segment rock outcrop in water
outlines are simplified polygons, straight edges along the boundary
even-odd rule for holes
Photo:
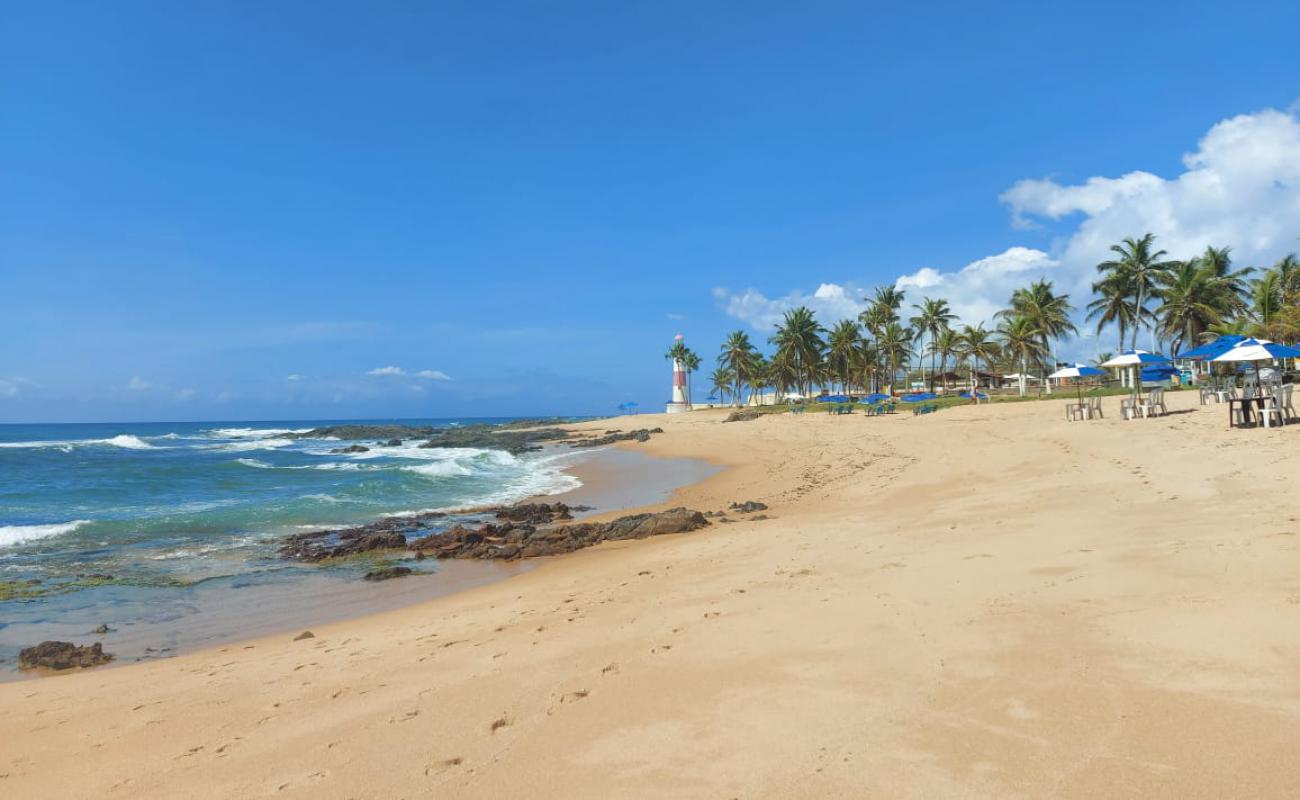
[[[402,527],[394,518],[351,529],[338,531],[326,530],[295,534],[285,539],[278,552],[283,557],[306,562],[316,562],[332,558],[346,557],[379,550],[400,549],[406,546],[406,537],[401,531]]]
[[[479,527],[457,525],[446,531],[410,542],[410,548],[440,558],[462,558],[510,560],[567,553],[605,541],[644,538],[651,536],[692,531],[710,525],[703,513],[680,507],[661,512],[628,515],[608,522],[580,523],[558,526],[540,527],[525,523],[505,522],[501,524],[490,523]]]
[[[88,646],[79,646],[72,643],[59,641],[45,641],[33,647],[25,648],[20,652],[18,664],[21,669],[29,669],[46,668],[56,670],[92,667],[112,662],[114,655],[103,651],[102,644],[97,642]]]
[[[375,582],[393,579],[407,576],[413,574],[412,568],[401,566],[391,566],[370,571],[363,576],[363,580]]]
[[[645,442],[649,440],[652,434],[663,433],[663,428],[655,428],[651,429],[638,429],[626,432],[618,431],[608,431],[602,436],[577,440],[571,443],[571,447],[578,448],[601,446],[621,441],[630,441]]]
[[[335,438],[345,440],[358,440],[365,439],[384,440],[427,437],[436,430],[431,426],[410,426],[394,424],[345,424],[320,427],[303,432],[292,432],[280,434],[280,438],[300,439],[313,438]]]
[[[425,448],[466,448],[497,449],[516,454],[540,450],[543,443],[562,441],[570,437],[569,432],[558,428],[543,428],[521,429],[490,425],[468,425],[439,430],[418,446]]]
[[[351,445],[344,447],[331,449],[328,453],[335,454],[348,454],[369,452],[370,448],[362,445]]]

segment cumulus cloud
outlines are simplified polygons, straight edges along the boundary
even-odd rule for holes
[[[450,376],[440,370],[425,369],[416,373],[416,376],[424,379],[442,381],[448,381],[452,380]]]
[[[385,366],[370,370],[367,374],[373,376],[398,376],[406,374],[401,367],[396,366]]]
[[[304,376],[294,373],[286,376],[285,381],[296,382],[304,380]]]
[[[1156,233],[1158,245],[1175,258],[1190,258],[1209,245],[1231,247],[1237,264],[1265,266],[1298,247],[1300,232],[1300,118],[1294,108],[1288,112],[1269,109],[1224,120],[1214,125],[1182,159],[1183,171],[1170,178],[1139,170],[1116,177],[1095,176],[1074,184],[1047,179],[1025,179],[1014,184],[999,197],[1009,208],[1014,229],[1078,220],[1049,252],[1017,245],[950,270],[927,266],[896,278],[895,285],[907,291],[908,304],[925,296],[946,298],[963,323],[987,322],[1015,289],[1041,277],[1054,281],[1059,292],[1069,292],[1079,310],[1087,303],[1097,263],[1109,257],[1109,247],[1127,237]],[[825,322],[853,316],[864,307],[863,292],[851,283],[824,283],[810,295],[798,290],[773,298],[751,288],[739,293],[715,288],[714,295],[724,312],[763,331],[773,326],[787,309],[806,304]]]
[[[721,287],[714,289],[714,295],[719,304],[728,315],[746,322],[757,330],[766,330],[779,323],[786,311],[802,305],[811,308],[825,325],[843,319],[855,318],[868,305],[863,298],[864,292],[855,286],[823,283],[810,295],[797,290],[776,298],[770,298],[752,287],[737,294]]]

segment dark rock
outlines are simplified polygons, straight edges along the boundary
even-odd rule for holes
[[[359,440],[363,439],[376,440],[398,438],[415,438],[428,436],[436,430],[431,426],[410,426],[391,424],[368,425],[352,424],[320,427],[304,432],[279,434],[281,438],[301,439],[308,438],[334,438],[346,440]]]
[[[516,522],[523,522],[535,525],[546,524],[557,521],[566,521],[572,519],[572,513],[591,510],[590,507],[582,506],[571,507],[563,503],[525,503],[512,506],[499,508],[494,510],[494,516],[498,519]]]
[[[578,440],[571,443],[571,447],[578,448],[601,446],[621,441],[631,441],[644,442],[649,440],[653,433],[663,433],[661,428],[654,429],[640,429],[624,432],[607,432],[604,436]]]
[[[418,552],[428,551],[437,558],[512,559],[557,555],[570,552],[608,540],[621,540],[692,531],[710,524],[701,512],[682,508],[675,508],[663,512],[628,515],[608,522],[584,522],[558,526],[541,527],[535,524],[507,520],[500,523],[489,523],[476,527],[457,525],[443,532],[412,541],[409,546]]]
[[[764,511],[768,509],[767,505],[761,502],[755,501],[746,501],[742,503],[733,503],[728,507],[732,510],[738,513],[751,513],[757,511]]]
[[[393,566],[370,571],[364,575],[363,579],[367,581],[382,581],[406,576],[412,574],[413,570],[411,568],[402,566]]]
[[[301,633],[294,637],[293,641],[297,641],[315,638],[315,634],[308,630]]]
[[[360,453],[369,452],[370,448],[362,445],[351,445],[346,447],[331,449],[328,453],[335,454],[339,454]]]
[[[398,525],[392,520],[386,520],[367,526],[341,531],[319,531],[292,535],[286,539],[279,550],[281,556],[297,560],[313,562],[331,558],[344,557],[377,550],[402,548],[406,546],[406,536],[397,530]]]
[[[756,419],[764,414],[757,410],[738,410],[731,413],[722,421],[725,423],[729,422],[748,421]]]
[[[771,519],[772,518],[765,514],[757,514],[749,518],[754,521]]]
[[[102,623],[94,629],[93,633],[102,635],[109,633],[112,629],[106,624]]]
[[[510,426],[469,425],[443,429],[431,436],[419,446],[423,448],[479,448],[504,450],[513,454],[541,450],[541,443],[568,439],[568,431],[556,428],[532,428],[520,430]]]
[[[96,642],[89,646],[79,646],[68,642],[54,641],[45,641],[33,647],[23,649],[19,655],[19,668],[24,669],[46,668],[57,670],[92,667],[113,661],[114,655],[103,652],[102,644]]]
[[[391,448],[398,447],[402,446],[403,440],[395,438],[384,442],[382,446]]]

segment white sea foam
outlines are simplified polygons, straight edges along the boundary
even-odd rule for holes
[[[284,447],[294,444],[294,439],[259,439],[236,441],[218,444],[200,445],[198,449],[228,452],[243,452],[264,449],[275,449]]]
[[[473,470],[462,465],[453,460],[447,460],[427,464],[415,465],[400,467],[404,471],[415,473],[428,477],[440,477],[467,476],[473,474]]]
[[[275,469],[274,465],[252,458],[237,458],[235,461],[246,466],[263,469]]]
[[[136,436],[127,434],[122,434],[106,439],[10,442],[0,443],[0,448],[23,449],[57,449],[69,452],[76,447],[99,446],[111,446],[129,449],[152,449],[156,447]]]
[[[56,536],[74,531],[85,525],[90,524],[90,520],[76,520],[71,522],[40,525],[0,526],[0,547],[12,546]]]
[[[238,427],[236,428],[221,428],[204,431],[213,438],[230,439],[260,439],[277,437],[289,433],[306,433],[313,428],[287,429],[279,428],[259,429]]]

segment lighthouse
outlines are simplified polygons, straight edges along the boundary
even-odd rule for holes
[[[672,389],[671,400],[666,407],[666,413],[679,413],[691,410],[687,394],[687,377],[685,365],[675,356],[672,360]],[[675,343],[681,343],[683,339],[682,333],[675,336]]]

